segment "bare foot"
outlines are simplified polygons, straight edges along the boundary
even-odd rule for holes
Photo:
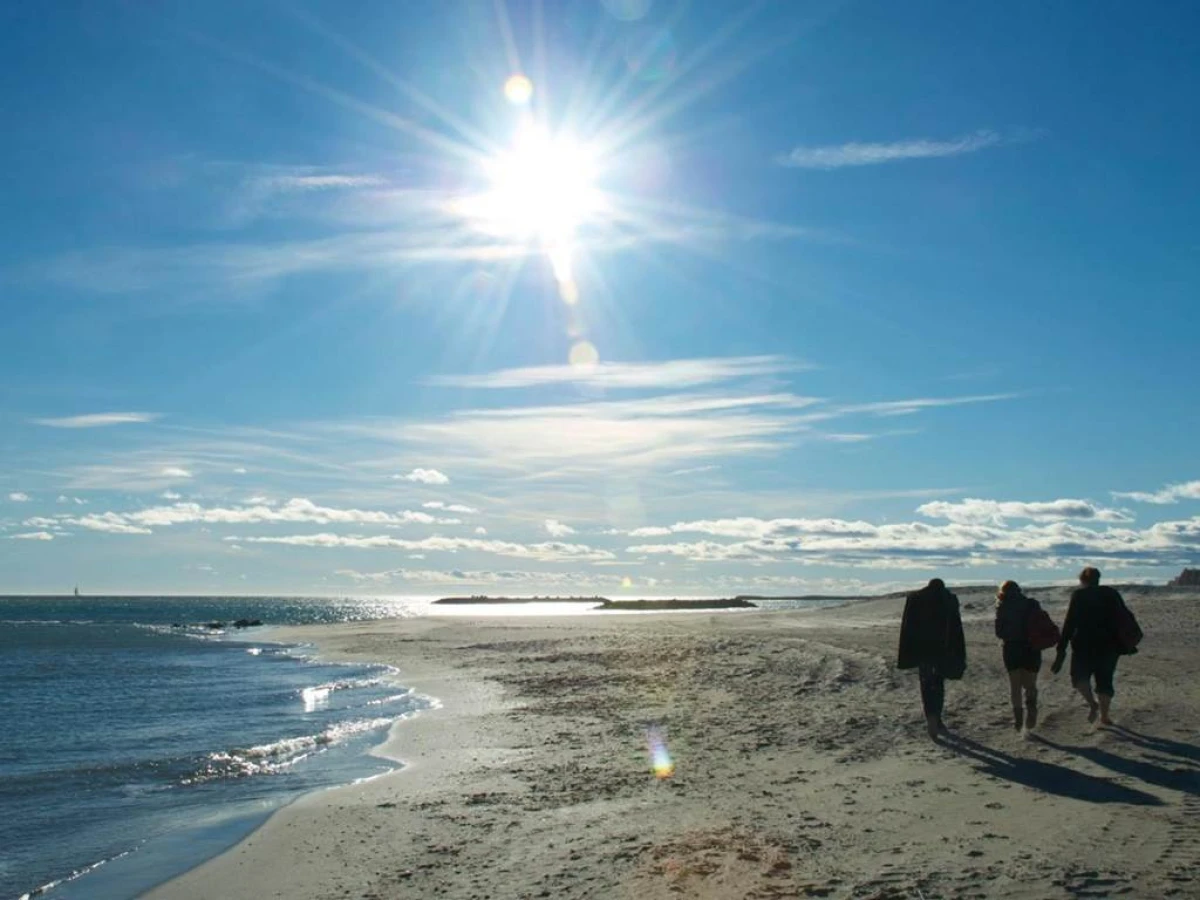
[[[1099,715],[1099,708],[1098,704],[1097,704],[1090,707],[1088,718],[1088,722],[1093,724],[1096,722]]]
[[[1106,716],[1102,716],[1100,719],[1101,726],[1108,727],[1113,725],[1114,723],[1112,719]]]
[[[930,715],[932,716],[927,716],[927,728],[930,739],[936,742],[939,736],[939,732],[941,725],[939,717]]]

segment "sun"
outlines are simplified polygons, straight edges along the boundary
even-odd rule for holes
[[[595,153],[584,143],[567,133],[553,134],[541,125],[524,124],[517,132],[510,147],[484,162],[484,172],[489,187],[471,203],[473,215],[483,227],[499,236],[526,241],[536,241],[549,252],[571,245],[578,230],[603,209],[603,197],[596,185],[597,161]]]

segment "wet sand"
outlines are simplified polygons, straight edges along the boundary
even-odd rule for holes
[[[1119,664],[1113,729],[1096,730],[1064,675],[1041,674],[1043,721],[1032,738],[1014,733],[988,593],[961,591],[968,636],[969,674],[947,688],[950,740],[937,746],[924,734],[915,676],[893,668],[901,600],[874,600],[813,612],[743,612],[487,619],[458,616],[287,630],[286,639],[312,641],[330,658],[386,662],[402,669],[401,681],[440,700],[441,707],[396,725],[381,752],[405,761],[406,769],[375,781],[312,795],[282,811],[241,845],[149,894],[155,900],[214,898],[669,898],[959,898],[1200,897],[1200,590],[1124,591],[1147,635],[1143,652]],[[675,769],[670,779],[655,778],[647,751],[648,729],[664,732]],[[1061,623],[1066,592],[1034,592]]]

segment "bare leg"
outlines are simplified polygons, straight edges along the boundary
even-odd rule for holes
[[[1074,687],[1083,697],[1087,703],[1089,708],[1089,712],[1088,721],[1094,723],[1098,717],[1099,707],[1092,690],[1090,679],[1075,682]]]
[[[1038,696],[1037,681],[1038,675],[1035,671],[1022,671],[1022,685],[1024,692],[1026,715],[1026,727],[1032,729],[1037,725],[1038,717]]]
[[[1100,714],[1100,721],[1102,725],[1109,726],[1113,724],[1110,715],[1111,702],[1113,698],[1112,695],[1102,693],[1097,695],[1099,704]]]
[[[1022,694],[1023,674],[1022,669],[1008,672],[1010,684],[1010,692],[1014,721],[1015,730],[1020,731],[1024,724],[1024,715],[1022,703]]]

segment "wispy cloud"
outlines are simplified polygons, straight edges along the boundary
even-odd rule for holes
[[[299,191],[334,190],[380,186],[388,183],[379,176],[365,175],[305,173],[294,173],[264,176],[256,180],[255,184],[269,190],[284,191]]]
[[[775,160],[782,166],[825,170],[841,168],[873,165],[906,160],[950,157],[973,153],[1003,143],[1002,135],[990,130],[982,130],[948,140],[912,139],[883,143],[852,142],[840,145],[809,147],[800,145]]]
[[[843,405],[782,389],[783,375],[806,369],[803,363],[774,355],[583,367],[534,367],[463,376],[441,376],[437,384],[481,388],[524,388],[582,382],[592,388],[617,387],[649,391],[649,395],[617,400],[586,399],[552,405],[467,409],[426,421],[371,421],[331,426],[331,430],[355,434],[357,440],[409,445],[405,455],[417,453],[426,458],[449,458],[459,470],[520,472],[534,479],[558,479],[620,467],[625,470],[663,470],[667,473],[701,473],[725,459],[772,453],[810,440],[848,444],[861,443],[880,436],[867,429],[825,430],[830,421],[857,415],[877,417],[911,415],[935,408],[998,401],[1017,396],[1010,394],[923,398]]]
[[[55,535],[45,531],[36,531],[9,535],[7,539],[16,540],[51,541],[55,540]]]
[[[754,356],[748,357],[702,358],[650,363],[626,363],[608,362],[587,366],[543,366],[506,369],[482,374],[437,376],[428,380],[430,385],[467,388],[524,388],[567,383],[614,389],[636,389],[651,388],[666,390],[698,387],[752,377],[776,376],[810,370],[812,366],[789,358],[776,356]]]
[[[1120,499],[1128,499],[1136,502],[1160,505],[1175,504],[1182,500],[1200,500],[1200,480],[1169,485],[1156,492],[1113,492],[1113,496]]]
[[[320,237],[273,241],[251,240],[217,240],[170,247],[108,246],[72,251],[25,265],[13,275],[23,280],[50,283],[89,293],[120,295],[174,288],[186,299],[212,300],[214,296],[240,298],[247,293],[267,289],[284,279],[305,274],[335,272],[399,274],[414,266],[515,261],[543,255],[538,244],[508,236],[482,233],[454,211],[454,198],[423,195],[404,198],[390,227],[342,228]],[[605,254],[657,244],[694,245],[717,241],[818,237],[811,230],[772,223],[747,222],[709,214],[695,219],[653,216],[647,221],[599,224],[578,236],[576,246],[580,253]]]
[[[429,485],[444,485],[450,483],[450,479],[447,475],[436,469],[420,468],[416,468],[406,474],[392,476],[396,479]]]
[[[711,465],[698,466],[679,469],[667,473],[668,477],[682,477],[692,475],[705,473],[719,470],[722,466],[713,464]]]
[[[492,468],[545,474],[552,471],[610,469],[615,463],[626,469],[647,469],[700,459],[769,451],[783,445],[790,435],[809,426],[793,412],[807,401],[784,394],[773,398],[729,396],[718,397],[653,397],[630,401],[583,403],[558,406],[463,411],[443,419],[404,425],[393,432],[398,440],[417,444],[423,452],[454,453],[456,466],[467,468]],[[375,425],[360,426],[383,437],[388,433]]]
[[[616,559],[612,552],[578,544],[558,542],[523,544],[509,541],[472,538],[432,536],[421,539],[406,539],[383,535],[366,536],[319,533],[297,535],[240,537],[233,536],[225,538],[228,542],[284,545],[317,548],[396,549],[416,552],[448,552],[471,551],[518,558],[546,561],[587,561]]]
[[[54,428],[77,429],[104,427],[125,424],[139,424],[152,422],[160,418],[159,414],[142,412],[108,412],[104,413],[87,414],[66,417],[42,418],[32,420],[37,424]]]
[[[352,569],[338,569],[335,574],[362,584],[386,584],[396,582],[421,583],[435,585],[471,584],[476,585],[517,585],[534,589],[552,588],[558,590],[586,586],[590,589],[601,586],[613,588],[621,586],[624,576],[591,573],[547,572],[523,570],[467,570],[459,569],[441,570],[399,568],[381,571],[365,572]]]
[[[382,525],[391,527],[415,524],[426,525],[461,525],[460,519],[438,517],[422,511],[403,510],[395,512],[322,506],[306,498],[293,498],[277,506],[264,501],[242,506],[226,507],[206,507],[196,503],[178,503],[128,512],[112,512],[80,517],[65,515],[27,519],[25,524],[32,527],[71,526],[129,534],[149,534],[153,528],[191,524],[226,525],[301,523],[327,525]]]
[[[1022,395],[1014,393],[993,394],[934,398],[923,398],[844,405],[837,408],[838,412],[845,414],[869,414],[879,416],[899,416],[910,415],[928,409],[1004,401],[1018,398]]]
[[[19,503],[23,503],[30,502],[32,498],[27,493],[21,492],[12,492],[7,495],[9,501]]]

